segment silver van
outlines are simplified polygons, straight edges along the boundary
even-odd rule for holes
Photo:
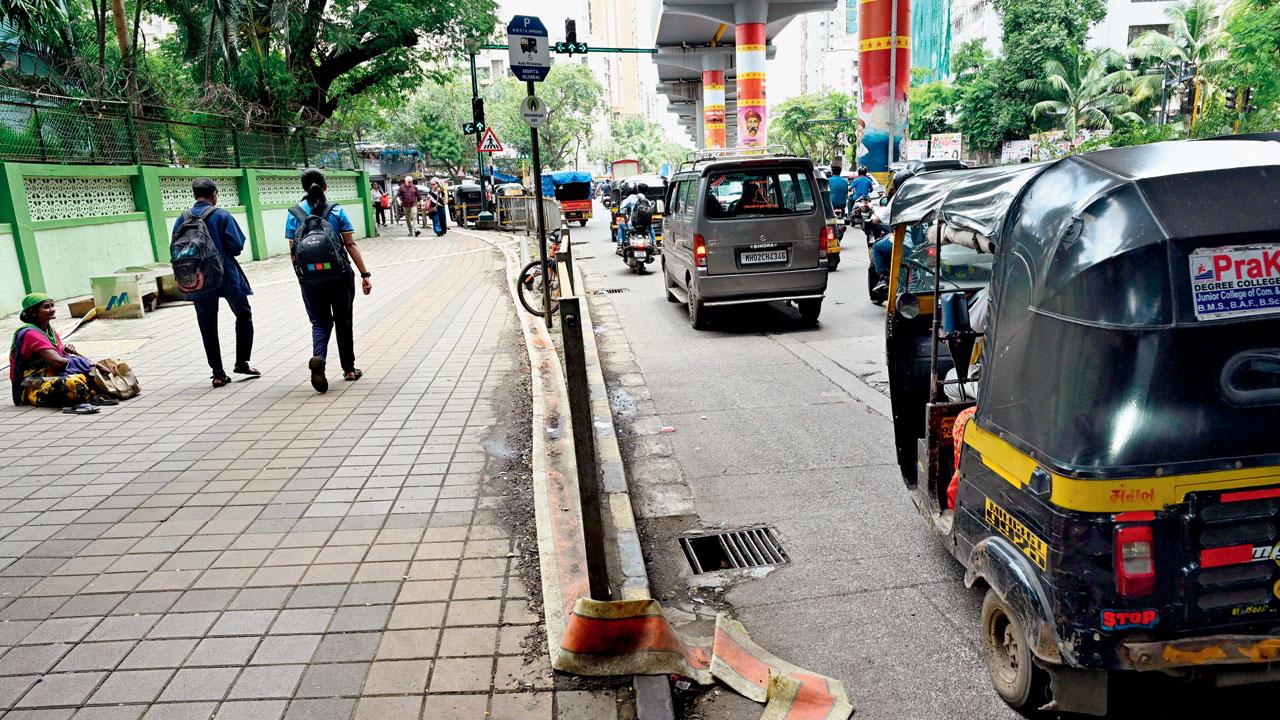
[[[780,301],[795,302],[804,321],[817,322],[827,283],[827,250],[830,239],[812,163],[805,158],[731,149],[694,154],[670,180],[664,221],[663,272],[667,301],[687,303],[690,323],[696,330],[707,327],[709,307]]]

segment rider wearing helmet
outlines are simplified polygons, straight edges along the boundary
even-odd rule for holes
[[[639,182],[634,185],[634,189],[631,195],[624,199],[620,206],[620,212],[625,219],[619,226],[619,232],[617,240],[620,247],[627,237],[632,233],[652,234],[653,202],[647,198],[648,185],[643,182]]]

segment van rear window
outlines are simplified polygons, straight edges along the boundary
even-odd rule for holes
[[[706,213],[710,219],[721,219],[808,214],[813,212],[815,205],[811,183],[807,174],[794,170],[774,169],[760,169],[717,173],[711,176],[707,184]]]

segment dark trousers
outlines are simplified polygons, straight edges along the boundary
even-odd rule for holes
[[[386,218],[387,209],[383,208],[381,204],[375,204],[374,208],[376,212],[376,223],[379,225],[385,225],[387,221]]]
[[[193,301],[206,355],[209,365],[215,376],[225,376],[221,353],[217,321],[220,301],[224,296],[214,294],[198,298]],[[235,328],[236,338],[236,365],[249,364],[254,334],[251,309],[246,295],[229,295],[224,297],[236,318]]]
[[[343,372],[355,370],[352,318],[355,290],[354,275],[314,284],[301,284],[302,297],[312,325],[313,356],[327,359],[327,349],[331,333],[336,328],[338,350]]]

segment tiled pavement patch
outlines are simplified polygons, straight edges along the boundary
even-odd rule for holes
[[[165,308],[138,321],[91,322],[73,340],[85,352],[131,346],[128,356],[145,394],[97,416],[77,417],[29,407],[0,409],[0,711],[5,717],[144,718],[424,718],[614,718],[620,714],[613,691],[555,691],[545,655],[522,647],[539,620],[515,571],[518,548],[497,512],[504,487],[487,474],[486,444],[507,407],[494,406],[498,391],[520,369],[522,353],[497,254],[478,240],[453,232],[444,240],[395,237],[362,243],[374,272],[374,295],[356,298],[357,358],[366,375],[357,383],[334,382],[328,395],[317,395],[308,385],[309,328],[289,265],[281,259],[248,265],[257,338],[253,361],[264,377],[212,391],[190,307]],[[222,345],[227,354],[233,346],[230,312],[223,312]]]

